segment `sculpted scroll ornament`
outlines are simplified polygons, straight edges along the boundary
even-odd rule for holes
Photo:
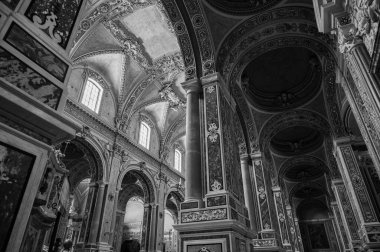
[[[42,30],[43,30],[47,29],[50,37],[57,43],[59,43],[62,41],[62,37],[56,32],[54,32],[54,28],[56,27],[57,23],[56,24],[57,16],[52,12],[50,12],[50,15],[46,16],[46,19],[44,24],[40,17],[36,16],[38,15],[33,16],[33,21],[36,26]]]

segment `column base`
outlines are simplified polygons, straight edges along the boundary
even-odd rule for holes
[[[250,251],[254,248],[251,242],[254,235],[247,227],[242,225],[238,220],[227,220],[209,221],[203,221],[188,223],[184,223],[172,226],[179,232],[180,240],[180,252],[199,251],[204,247],[214,252],[223,252],[232,251],[237,252]]]

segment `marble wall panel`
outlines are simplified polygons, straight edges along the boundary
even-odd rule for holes
[[[75,23],[75,21],[80,10],[82,4],[82,0],[32,0],[25,14],[26,17],[30,19],[33,23],[50,37],[56,42],[63,48],[66,48]]]
[[[54,109],[58,107],[59,102],[62,93],[62,89],[58,87],[31,68],[26,65],[26,64],[4,49],[5,48],[0,47],[0,76],[16,87],[24,91],[30,95],[34,97],[41,102]]]
[[[63,83],[69,66],[65,63],[57,56],[35,39],[23,29],[18,25],[16,23],[12,23],[4,38],[4,40],[10,44],[16,49],[31,60],[51,74],[60,81]]]
[[[19,206],[20,206],[25,189],[35,160],[35,156],[15,148],[4,143],[0,142],[0,220],[0,251],[5,251],[6,246],[14,223],[17,216]]]

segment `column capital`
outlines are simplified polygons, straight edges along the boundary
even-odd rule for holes
[[[252,160],[259,159],[263,158],[262,157],[262,153],[259,151],[257,151],[250,154]]]
[[[187,93],[192,93],[192,92],[196,93],[200,93],[202,90],[202,88],[199,82],[199,79],[196,78],[196,79],[187,80],[187,81],[181,83],[182,87],[184,88]]]
[[[275,192],[281,192],[281,187],[277,186],[273,186],[275,187],[272,187],[272,191]]]
[[[249,157],[249,155],[247,154],[241,154],[240,156],[240,160],[243,161],[248,161]]]
[[[351,136],[343,136],[345,137],[336,138],[333,140],[334,146],[335,148],[346,145],[350,145],[354,144],[363,143],[363,139],[361,137]]]
[[[216,83],[220,84],[224,84],[225,82],[223,78],[222,77],[219,72],[215,72],[215,73],[202,77],[201,78],[201,82],[202,86],[207,86],[205,85]]]

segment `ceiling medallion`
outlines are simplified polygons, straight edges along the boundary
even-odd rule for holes
[[[253,14],[270,8],[276,5],[282,1],[280,0],[206,0],[208,4],[209,4],[213,7],[225,13],[233,15],[240,15],[244,16]]]

